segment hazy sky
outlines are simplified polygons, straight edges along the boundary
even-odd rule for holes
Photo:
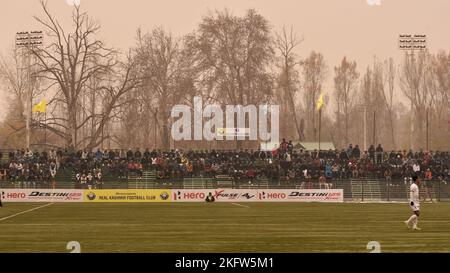
[[[176,35],[183,35],[193,30],[209,10],[228,8],[233,14],[242,15],[248,8],[253,8],[269,20],[273,28],[277,29],[284,25],[293,25],[298,34],[306,38],[296,52],[303,58],[313,50],[323,53],[329,67],[329,73],[324,90],[326,94],[332,88],[333,68],[345,55],[352,60],[356,60],[360,72],[364,71],[367,65],[371,63],[375,54],[380,58],[384,59],[392,56],[399,63],[401,55],[397,45],[398,34],[426,34],[428,38],[428,46],[432,54],[440,49],[450,50],[450,0],[381,0],[381,5],[369,6],[366,0],[196,0],[81,0],[82,8],[102,25],[101,37],[110,45],[124,50],[133,44],[137,26],[149,31],[153,26],[161,25]],[[43,29],[33,19],[32,15],[42,15],[38,0],[0,0],[0,54],[4,54],[13,47],[15,34],[18,31]],[[49,9],[65,24],[69,22],[72,7],[66,3],[74,0],[48,0]],[[0,97],[6,96],[2,90]],[[5,112],[0,110],[0,118]]]

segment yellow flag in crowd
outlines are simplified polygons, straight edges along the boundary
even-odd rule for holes
[[[323,106],[324,102],[323,99],[323,95],[321,94],[317,102],[316,106],[317,110],[320,110]]]
[[[37,104],[33,107],[32,112],[38,112],[45,113],[46,111],[46,100],[42,100],[41,102]]]

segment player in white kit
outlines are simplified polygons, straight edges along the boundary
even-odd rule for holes
[[[417,227],[419,215],[420,214],[419,210],[420,210],[419,190],[418,186],[420,182],[419,178],[415,175],[412,177],[413,181],[413,182],[410,187],[410,206],[413,212],[413,214],[408,220],[404,222],[409,229],[412,223],[412,229],[415,230],[421,230],[421,229]]]

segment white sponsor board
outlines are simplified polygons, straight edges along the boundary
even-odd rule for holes
[[[210,193],[214,196],[216,202],[251,202],[258,201],[258,191],[253,189],[246,190],[244,189],[209,189],[205,190],[172,190],[172,200],[175,202],[200,202],[205,201],[207,195]]]
[[[2,189],[1,194],[2,202],[83,202],[83,190],[78,190],[66,189],[68,190],[60,189],[54,189],[56,190],[48,189]]]
[[[251,189],[247,190],[243,189],[211,189],[209,190],[172,190],[172,200],[175,202],[201,202],[205,201],[207,195],[210,193],[214,196],[216,202],[343,202],[343,189],[282,189],[258,189],[260,190]]]
[[[279,189],[281,190],[273,189],[213,189],[191,190],[181,189],[179,190],[172,190],[172,202],[205,202],[206,197],[210,193],[214,196],[216,202],[343,202],[343,189]],[[46,189],[2,189],[1,194],[2,202],[83,202],[83,190],[68,190],[60,189],[56,190]]]
[[[258,199],[263,202],[343,202],[343,189],[283,189],[279,190],[273,189],[269,189],[265,190],[261,189],[258,192]]]
[[[175,202],[200,202],[205,201],[206,197],[210,192],[214,195],[214,191],[213,189],[209,190],[198,190],[192,189],[194,190],[188,190],[181,189],[177,190],[172,190],[172,200]]]

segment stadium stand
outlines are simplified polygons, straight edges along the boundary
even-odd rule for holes
[[[410,178],[413,174],[418,174],[426,183],[430,183],[431,194],[434,199],[442,199],[449,198],[450,152],[396,151],[384,152],[380,144],[376,149],[372,146],[368,152],[361,153],[357,145],[340,150],[316,151],[295,150],[289,143],[283,142],[278,149],[270,152],[258,150],[220,151],[188,151],[174,150],[170,151],[146,150],[142,153],[138,150],[102,150],[90,151],[86,150],[72,151],[59,149],[47,151],[5,150],[1,151],[0,186],[6,188],[103,188],[116,189],[120,188],[141,189],[166,188],[202,189],[211,188],[239,188],[243,189],[266,188],[320,188],[324,187],[344,189],[345,198],[356,200],[360,199],[386,201],[402,200],[407,198]],[[321,175],[326,183],[318,184]]]

